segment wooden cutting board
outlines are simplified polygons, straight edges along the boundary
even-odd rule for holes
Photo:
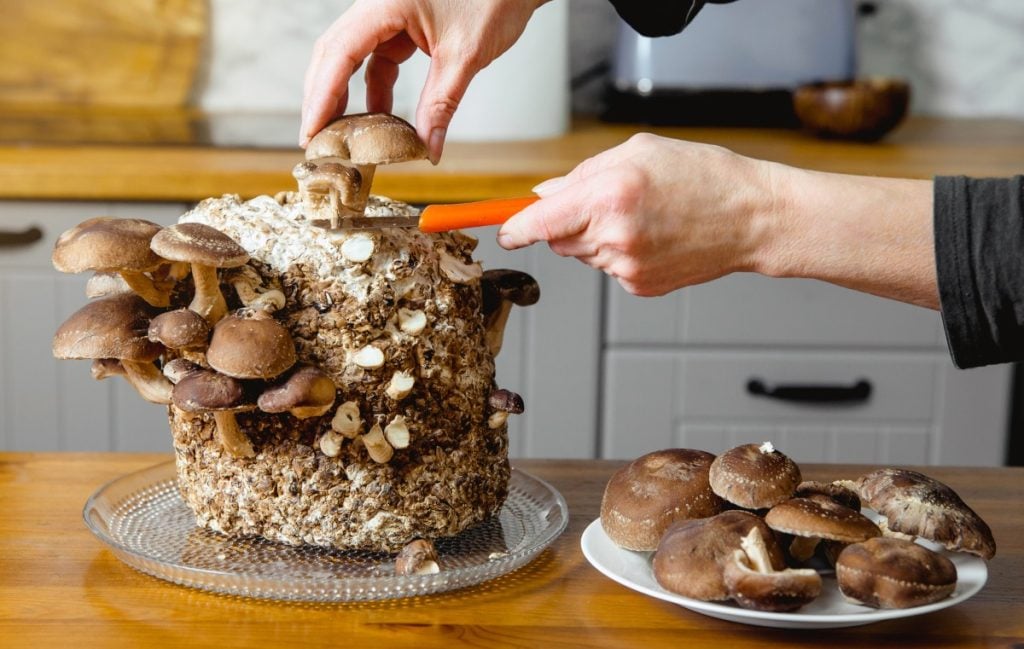
[[[160,107],[184,105],[190,98],[206,39],[208,23],[207,0],[0,0],[0,103],[10,105],[90,105]]]

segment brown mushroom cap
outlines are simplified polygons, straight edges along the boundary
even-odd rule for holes
[[[249,409],[253,406],[247,399],[243,383],[237,379],[205,369],[199,369],[182,376],[172,390],[172,400],[175,406],[187,412],[196,413],[220,411],[232,411]]]
[[[399,575],[413,575],[434,574],[439,572],[438,557],[435,547],[430,541],[423,539],[417,539],[404,546],[396,558],[395,563],[395,572]]]
[[[278,376],[296,363],[295,345],[289,331],[263,310],[255,310],[249,315],[240,310],[220,320],[215,327],[207,352],[207,362],[217,371],[232,377],[244,379],[268,379]]]
[[[491,269],[483,272],[481,279],[481,284],[483,291],[483,310],[485,314],[496,311],[501,300],[507,300],[518,306],[528,306],[539,302],[540,292],[539,284],[531,275],[517,270],[505,269]]]
[[[344,116],[326,126],[311,139],[307,146],[305,156],[307,160],[326,158],[341,158],[357,165],[378,165],[427,158],[427,148],[417,135],[415,130],[408,122],[388,113],[364,113]]]
[[[841,484],[833,482],[804,481],[797,486],[794,496],[800,498],[809,498],[814,499],[819,496],[826,498],[855,511],[860,511],[861,507],[860,499],[854,491]]]
[[[52,255],[52,263],[59,272],[75,273],[91,270],[106,272],[125,270],[145,272],[156,268],[164,261],[150,247],[151,239],[162,230],[158,224],[139,219],[123,219],[108,217],[97,217],[85,221],[61,234],[56,243]]]
[[[771,507],[790,498],[801,481],[801,475],[798,467],[791,459],[767,443],[761,444],[748,444],[735,447],[718,456],[711,467],[709,475],[711,486],[715,493],[730,502],[744,508],[759,509]]]
[[[245,264],[249,258],[248,253],[231,238],[213,227],[200,223],[179,223],[163,229],[153,237],[150,246],[160,256],[169,260],[219,268],[232,268]]]
[[[741,542],[741,549],[734,550],[730,558],[726,560],[723,570],[723,578],[730,596],[736,603],[745,608],[778,612],[795,610],[815,599],[821,593],[822,579],[814,569],[786,569],[778,571],[771,568],[766,544],[757,527],[753,528]]]
[[[918,544],[902,539],[880,537],[848,546],[842,551],[836,563],[836,577],[842,595],[857,603],[877,608],[905,608],[927,604],[944,599],[954,591],[957,579],[956,567],[949,559]]]
[[[163,351],[163,346],[148,339],[146,335],[150,320],[158,311],[134,294],[118,294],[90,302],[74,313],[58,328],[53,339],[53,355],[60,359],[91,359],[108,358],[149,362],[155,360]]]
[[[507,412],[513,414],[520,414],[524,412],[525,406],[522,397],[516,393],[506,389],[498,389],[491,393],[488,402],[490,407],[498,411]]]
[[[205,369],[197,364],[184,358],[180,357],[166,362],[163,366],[162,373],[172,384],[176,384],[182,379],[192,373]]]
[[[721,601],[730,597],[724,578],[724,565],[742,545],[742,540],[756,527],[765,543],[769,564],[773,570],[782,570],[785,566],[783,555],[771,531],[760,518],[748,512],[731,510],[712,517],[679,522],[668,529],[659,543],[652,562],[654,576],[662,587],[677,594],[706,601]]]
[[[260,395],[257,402],[260,410],[270,413],[291,412],[295,417],[304,418],[323,415],[334,403],[336,396],[336,386],[329,376],[314,366],[305,365],[298,368],[289,375],[287,379],[267,389]]]
[[[150,323],[148,331],[148,337],[151,341],[158,342],[171,349],[192,349],[205,347],[210,335],[210,326],[204,318],[190,309],[184,308],[162,313],[153,318]]]
[[[947,485],[918,472],[905,469],[888,468],[878,470],[861,477],[856,482],[857,491],[864,502],[886,519],[887,526],[890,530],[924,538],[940,544],[949,550],[966,552],[990,559],[996,554],[996,544],[989,526]]]
[[[666,529],[678,521],[712,516],[721,511],[722,501],[711,491],[708,481],[708,470],[715,456],[704,451],[685,449],[668,449],[647,454],[638,458],[615,473],[608,482],[603,495],[600,516],[603,528],[611,540],[621,547],[632,550],[645,551],[654,550]]]
[[[787,534],[804,537],[812,537],[850,543],[859,542],[881,535],[881,531],[872,521],[860,513],[828,499],[814,500],[806,498],[793,498],[773,507],[765,516],[765,523],[774,530]]]

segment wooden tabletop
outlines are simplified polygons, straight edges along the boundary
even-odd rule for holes
[[[579,548],[580,533],[597,515],[604,482],[619,463],[603,461],[518,461],[516,466],[549,481],[566,497],[571,515],[569,527],[553,546],[521,570],[489,583],[446,594],[380,603],[326,604],[278,603],[212,594],[167,583],[128,568],[88,532],[81,518],[82,506],[91,493],[108,480],[168,459],[161,455],[118,454],[0,453],[0,647],[243,647],[449,647],[462,644],[483,647],[676,647],[716,646],[725,648],[814,646],[827,647],[1021,647],[1024,637],[1024,468],[963,469],[930,467],[924,470],[953,486],[991,525],[999,546],[985,588],[971,599],[943,612],[845,629],[808,631],[774,630],[721,621],[631,591],[602,576],[587,563]],[[856,476],[867,467],[802,466],[808,478]]]
[[[373,192],[416,203],[470,200],[527,194],[541,180],[566,173],[583,159],[623,142],[634,132],[646,130],[677,138],[720,144],[743,154],[808,168],[847,173],[924,178],[939,175],[1006,176],[1024,172],[1024,121],[913,118],[880,143],[869,144],[823,141],[798,131],[777,129],[699,128],[651,128],[634,125],[614,125],[578,119],[569,135],[547,140],[495,143],[448,143],[441,164],[435,167],[424,161],[380,167],[375,178]],[[32,137],[34,126],[23,126],[28,138],[22,141],[9,134],[0,145],[0,199],[73,200],[137,200],[188,202],[232,192],[248,197],[294,187],[290,171],[301,158],[301,151],[217,148],[206,145],[146,144],[146,129],[131,121],[138,144],[37,143]],[[107,120],[96,127],[116,131],[118,125]]]

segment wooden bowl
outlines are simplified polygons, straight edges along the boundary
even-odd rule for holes
[[[795,113],[805,128],[822,137],[872,141],[878,140],[897,126],[906,115],[910,97],[910,87],[906,81],[892,78],[868,78],[862,80],[816,83],[798,87],[793,96]]]

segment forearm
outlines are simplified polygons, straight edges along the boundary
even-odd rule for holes
[[[770,171],[775,197],[765,219],[765,237],[754,264],[755,270],[771,276],[814,278],[853,289],[934,309],[939,308],[933,229],[933,189],[931,181],[895,179],[825,173],[772,165]]]

